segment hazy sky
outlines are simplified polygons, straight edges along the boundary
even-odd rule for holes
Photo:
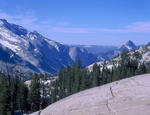
[[[30,30],[35,30],[46,36],[51,39],[56,41],[68,44],[84,44],[88,45],[92,44],[101,45],[118,45],[125,41],[129,40],[133,40],[137,44],[144,44],[150,41],[150,0],[0,0],[0,18],[4,18],[13,23],[21,25]]]

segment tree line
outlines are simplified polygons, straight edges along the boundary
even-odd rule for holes
[[[24,83],[24,81],[18,77],[7,77],[4,73],[0,73],[0,114],[3,115],[14,115],[14,110],[18,110],[16,109],[23,110],[28,110],[28,105],[27,101],[28,93],[28,89]]]
[[[33,112],[44,108],[49,105],[50,100],[47,96],[45,92],[46,92],[45,85],[41,82],[40,81],[44,79],[47,79],[47,74],[45,75],[41,74],[39,75],[35,73],[32,77],[31,83],[30,83],[29,87],[26,85],[23,78],[18,76],[6,76],[4,73],[0,72],[0,115],[14,115],[16,110],[19,110],[22,115],[25,111],[28,112]]]
[[[83,68],[81,62],[79,59],[78,63],[72,66],[67,66],[67,68],[59,71],[58,76],[59,76],[57,80],[53,82],[52,86],[54,87],[51,94],[51,103],[53,103],[61,99],[80,91],[90,88],[103,85],[114,81],[119,80],[126,78],[131,77],[135,75],[144,74],[149,72],[149,70],[144,63],[140,63],[140,59],[142,58],[141,54],[138,52],[134,52],[133,56],[129,56],[131,55],[125,50],[124,50],[120,57],[120,61],[117,63],[112,61],[113,66],[112,67],[111,69],[108,68],[106,62],[104,62],[102,66],[96,64],[96,62],[93,66],[93,69],[90,73],[84,66]]]

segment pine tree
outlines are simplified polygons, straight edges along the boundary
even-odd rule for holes
[[[8,98],[9,98],[8,89],[7,79],[5,75],[1,73],[0,74],[0,115],[7,115],[9,107],[9,103]]]
[[[61,84],[60,89],[60,99],[65,97],[66,95],[66,89],[65,91],[66,87],[66,79],[67,81],[66,76],[66,71],[64,70],[63,72]],[[55,85],[54,87],[56,87]],[[56,93],[55,91],[54,93]]]
[[[121,55],[121,63],[120,61],[121,66],[124,66],[122,67],[126,66],[126,65],[129,61],[130,60],[129,55],[127,50],[123,50],[122,54]]]
[[[59,91],[58,89],[59,83],[57,79],[53,84],[51,92],[51,99],[50,97],[51,103],[53,103],[57,101],[57,100],[62,98],[65,97],[64,90],[60,89],[62,88],[61,86]],[[64,94],[60,94],[60,91],[64,92],[62,93]],[[60,98],[60,96],[61,96],[61,97]]]
[[[54,88],[51,92],[51,103],[53,103],[57,101],[57,99],[56,88]]]
[[[142,55],[137,51],[135,52],[134,52],[133,56],[136,60],[140,60],[142,57]]]
[[[79,91],[80,91],[80,72],[78,71],[76,71],[75,75],[75,79],[73,89],[73,93],[75,93]]]
[[[29,105],[27,100],[28,96],[28,88],[27,87],[22,80],[19,82],[19,87],[18,91],[17,100],[18,109],[22,111],[24,110],[28,110],[29,108],[28,107]]]
[[[14,110],[18,109],[17,108],[17,96],[18,88],[19,80],[17,76],[12,78],[11,78],[10,82],[11,80],[10,85],[10,91],[9,89],[10,95],[10,100],[11,98],[10,102],[11,114],[12,115],[14,115]]]
[[[95,63],[93,67],[92,76],[92,85],[93,87],[101,85],[100,84],[100,67]]]
[[[150,73],[150,66],[147,66],[147,73]]]
[[[147,73],[147,69],[144,63],[142,63],[139,67],[139,74],[142,74]]]
[[[112,71],[113,75],[112,73],[112,81],[114,81],[118,80],[118,72],[115,67],[114,69],[113,67]]]
[[[49,102],[49,99],[47,97],[47,84],[43,83],[47,80],[47,77],[44,77],[48,75],[46,73],[45,76],[42,74],[40,74],[41,83],[40,87],[41,85],[41,96],[42,94],[41,101],[41,109],[44,109],[47,105],[48,107]]]
[[[80,82],[81,78],[81,75],[82,63],[80,59],[79,59],[77,64],[75,66],[74,81],[73,90],[72,92],[75,93],[79,91],[80,91],[80,87],[81,81]]]
[[[40,80],[37,74],[35,73],[33,76],[30,87],[29,95],[28,100],[31,106],[31,111],[34,111],[32,112],[39,110],[40,108],[41,97],[40,94],[41,94],[40,91]]]
[[[88,80],[86,73],[86,70],[83,70],[81,76],[81,81],[80,90],[83,90],[88,88],[87,80]]]

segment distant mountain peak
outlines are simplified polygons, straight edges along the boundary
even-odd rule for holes
[[[125,42],[124,45],[133,46],[135,46],[134,42],[130,40],[129,40]]]
[[[40,34],[35,30],[32,32],[35,34]]]
[[[7,22],[7,20],[5,19],[0,19],[1,22]]]
[[[123,46],[122,44],[118,49],[121,51],[125,50],[129,51],[136,50],[137,46],[135,45],[133,41],[129,40],[127,41],[124,43],[123,42]]]
[[[7,23],[7,20],[3,19],[0,19],[0,26],[2,26]]]

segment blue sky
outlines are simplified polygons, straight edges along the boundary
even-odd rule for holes
[[[23,26],[31,31],[35,30],[39,32],[49,38],[56,41],[67,44],[78,44],[93,45],[91,44],[100,45],[118,45],[125,41],[129,40],[133,40],[137,44],[144,44],[150,41],[150,0],[0,0],[0,18],[4,18],[13,23],[15,23]]]

